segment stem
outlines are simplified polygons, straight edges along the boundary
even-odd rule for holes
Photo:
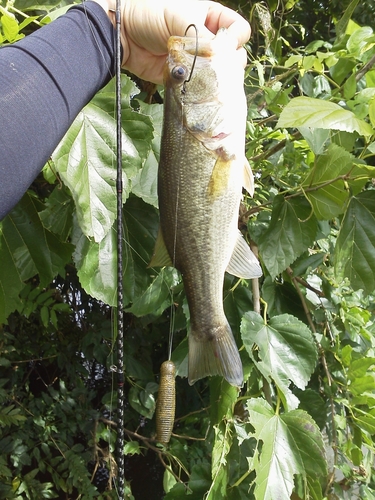
[[[253,304],[253,308],[256,313],[260,314],[261,312],[260,299],[260,295],[259,278],[253,278],[252,281]],[[258,248],[256,244],[254,243],[250,243],[250,247],[255,256],[258,258]]]

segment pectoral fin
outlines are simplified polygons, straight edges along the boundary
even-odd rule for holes
[[[208,186],[208,191],[209,195],[213,200],[221,196],[225,193],[227,189],[230,176],[230,172],[232,164],[232,160],[223,159],[219,156],[214,166]]]
[[[242,278],[259,278],[262,274],[262,270],[258,260],[254,254],[251,250],[240,232],[238,232],[238,236],[234,250],[230,261],[227,267],[227,272],[235,276]]]
[[[244,177],[243,186],[248,192],[252,197],[254,193],[254,178],[252,170],[249,163],[247,159],[245,157],[244,172]]]
[[[148,266],[149,268],[156,267],[173,266],[173,264],[166,247],[160,226],[159,229],[155,244],[154,252],[150,262]]]

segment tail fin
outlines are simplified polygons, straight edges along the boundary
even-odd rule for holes
[[[189,384],[192,385],[198,380],[207,376],[220,375],[224,377],[231,385],[241,387],[243,384],[243,373],[241,360],[239,354],[230,326],[227,322],[214,333],[210,338],[204,337],[191,331],[189,335],[189,355],[188,359],[189,363]]]

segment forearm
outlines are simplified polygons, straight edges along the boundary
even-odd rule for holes
[[[106,12],[98,5],[91,1],[83,5],[70,9],[67,14],[15,44],[0,48],[0,221],[18,201],[44,165],[80,110],[86,105],[99,89],[109,81],[114,72],[114,30]]]

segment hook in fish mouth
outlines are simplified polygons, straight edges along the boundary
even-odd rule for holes
[[[184,94],[186,93],[186,85],[191,79],[195,65],[196,60],[198,53],[198,30],[195,24],[191,24],[186,28],[184,36],[186,36],[187,32],[192,26],[195,30],[196,36],[196,44],[195,53],[190,73],[189,77],[183,82],[183,84],[181,92]]]

